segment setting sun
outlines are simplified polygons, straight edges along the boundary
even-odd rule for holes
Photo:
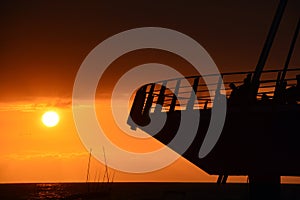
[[[59,116],[56,112],[52,111],[48,111],[44,113],[42,117],[42,121],[45,126],[49,127],[53,127],[57,125],[59,121]]]

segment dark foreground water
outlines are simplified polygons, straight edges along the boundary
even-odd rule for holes
[[[144,200],[167,199],[173,200],[182,199],[196,199],[213,200],[218,199],[231,200],[248,199],[248,184],[235,184],[231,183],[224,185],[218,185],[214,183],[109,183],[111,184],[103,183],[93,183],[89,184],[83,183],[64,183],[34,184],[0,184],[0,200],[10,199],[12,200],[25,199],[29,199],[31,200],[38,199],[117,199]],[[300,185],[287,184],[281,186],[281,193],[282,199],[289,199],[300,200]]]

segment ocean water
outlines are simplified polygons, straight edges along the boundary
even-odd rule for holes
[[[229,183],[225,185],[218,185],[214,183],[108,183],[90,183],[88,184],[84,183],[30,183],[26,184],[0,184],[0,200],[25,200],[48,199],[116,199],[145,200],[168,199],[172,200],[183,199],[192,199],[190,200],[198,199],[213,200],[217,199],[232,200],[249,199],[248,194],[248,184],[237,184]],[[281,193],[282,199],[287,199],[300,200],[300,185],[287,184],[281,186]]]

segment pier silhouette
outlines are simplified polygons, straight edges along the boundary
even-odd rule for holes
[[[286,61],[281,69],[271,70],[264,70],[265,64],[286,6],[287,0],[281,0],[278,7],[268,35],[257,65],[254,71],[211,74],[170,79],[144,85],[137,90],[127,123],[134,129],[138,128],[145,131],[167,146],[177,134],[183,112],[199,112],[201,116],[196,136],[191,144],[183,154],[184,157],[210,175],[219,175],[218,184],[226,183],[227,177],[233,175],[243,175],[249,177],[250,193],[251,199],[280,199],[280,176],[300,176],[300,136],[299,132],[300,112],[300,68],[289,68],[289,64],[296,42],[299,30],[299,19],[289,50]],[[227,100],[227,106],[225,123],[221,134],[211,152],[203,158],[199,158],[199,152],[206,135],[211,120],[212,110],[218,102]],[[151,118],[156,116],[156,113],[165,113],[167,118],[163,127],[158,133],[152,133],[150,129],[144,128],[151,123]],[[224,87],[220,87],[221,81],[210,83],[216,87],[215,91],[210,91],[204,78],[217,76],[217,80],[223,80]],[[181,151],[174,146],[171,147],[176,153]],[[188,80],[188,85],[184,84],[184,79]],[[189,134],[188,128],[185,134]]]

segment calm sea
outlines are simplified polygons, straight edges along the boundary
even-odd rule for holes
[[[108,183],[92,183],[88,184],[84,183],[30,183],[28,184],[0,184],[0,199],[3,200],[7,199],[16,200],[20,199],[24,200],[47,199],[122,199],[139,200],[170,199],[174,200],[179,199],[203,199],[207,200],[224,199],[229,200],[248,199],[248,184],[234,184],[230,183],[225,185],[218,185],[214,183]],[[291,199],[300,200],[300,185],[294,185],[290,184],[288,185],[282,185],[282,199]]]

